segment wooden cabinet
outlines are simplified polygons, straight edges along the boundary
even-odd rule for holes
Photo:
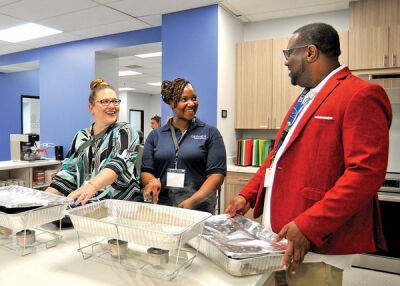
[[[301,92],[303,88],[291,85],[288,68],[285,65],[285,59],[281,50],[286,49],[290,37],[281,38],[248,42],[242,42],[237,44],[236,97],[236,129],[279,129],[282,122],[291,105]],[[341,31],[339,34],[341,45],[342,54],[339,59],[342,64],[348,65],[348,31]]]
[[[391,25],[389,28],[389,61],[390,67],[400,67],[400,25]]]
[[[285,66],[285,59],[283,55],[282,50],[287,48],[288,40],[289,42],[290,37],[283,38],[273,39],[273,51],[274,55],[272,68],[274,69],[274,76],[272,84],[273,88],[273,122],[272,129],[279,129],[282,122],[286,114],[298,95],[301,93],[302,89],[301,87],[292,85],[287,66]]]
[[[236,123],[235,125],[237,129],[266,129],[271,128],[272,114],[272,68],[272,40],[260,40],[262,41],[242,42],[237,44],[236,97]]]
[[[399,11],[400,7],[400,0],[383,0],[379,1],[373,0],[363,0],[350,3],[350,22],[349,45],[349,65],[350,69],[355,70],[387,68],[392,68],[399,67],[400,45],[399,33],[400,33],[400,15]]]
[[[231,200],[238,195],[248,182],[248,181],[255,175],[251,173],[231,172],[227,172],[226,179],[225,178],[224,199],[224,209],[225,209]],[[253,209],[250,209],[246,215],[244,216],[246,217],[261,223],[262,221],[262,216],[256,219],[254,219],[253,214]]]

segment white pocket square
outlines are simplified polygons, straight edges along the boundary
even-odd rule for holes
[[[315,119],[329,120],[333,120],[333,117],[331,116],[314,116]]]

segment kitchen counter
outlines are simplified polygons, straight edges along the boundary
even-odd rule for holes
[[[233,172],[250,173],[254,173],[254,174],[258,171],[259,167],[249,166],[238,166],[231,163],[228,163],[227,166],[227,171],[229,172]]]
[[[60,286],[83,285],[87,286],[94,285],[98,286],[105,285],[183,285],[187,286],[214,285],[222,286],[227,285],[239,286],[248,285],[264,285],[265,281],[269,280],[271,275],[269,273],[244,277],[237,277],[229,275],[209,260],[204,256],[200,254],[195,258],[192,265],[181,273],[178,277],[171,281],[167,281],[159,278],[154,278],[138,273],[132,272],[119,268],[114,265],[109,265],[90,259],[84,260],[78,250],[78,242],[76,233],[73,228],[60,230],[63,237],[57,246],[47,249],[42,248],[35,253],[29,254],[25,256],[19,256],[0,247],[0,286],[17,286],[22,285],[37,286],[55,285]],[[52,224],[48,224],[43,228],[55,230],[56,228]]]
[[[44,160],[24,161],[0,161],[0,170],[8,170],[24,168],[39,167],[47,166],[52,165],[56,165],[61,163],[62,162],[54,159],[44,159]]]

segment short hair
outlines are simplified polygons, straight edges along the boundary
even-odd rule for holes
[[[181,98],[181,96],[186,85],[190,84],[190,82],[182,78],[178,78],[171,81],[165,79],[162,83],[161,89],[161,93],[163,101],[167,104],[174,103],[174,107],[176,107]]]
[[[115,89],[104,80],[105,79],[100,78],[96,78],[90,83],[90,87],[91,91],[89,95],[89,102],[92,106],[95,104],[95,100],[97,91],[105,89],[110,89],[114,91],[116,93]]]
[[[159,126],[161,122],[161,116],[157,115],[153,115],[155,116],[151,117],[151,120],[153,120],[157,122]]]
[[[339,37],[337,32],[332,26],[325,23],[313,23],[301,27],[293,32],[293,34],[299,34],[297,39],[298,43],[315,45],[322,53],[329,57],[335,58],[340,56],[341,53]]]

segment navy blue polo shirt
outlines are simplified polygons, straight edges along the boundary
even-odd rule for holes
[[[209,125],[196,118],[191,123],[179,146],[178,160],[177,169],[185,169],[185,188],[193,189],[197,191],[205,181],[208,175],[216,173],[226,175],[226,151],[222,137],[217,128]],[[162,188],[159,196],[161,204],[164,199],[168,197],[168,188],[166,187],[167,169],[174,168],[175,158],[175,149],[170,129],[171,121],[170,119],[167,124],[151,132],[145,142],[142,159],[141,172],[147,172],[153,174],[156,178],[160,178]],[[179,129],[174,127],[178,143],[182,135]]]

